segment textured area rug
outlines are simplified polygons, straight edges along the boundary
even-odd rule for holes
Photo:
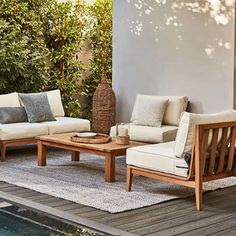
[[[28,148],[10,150],[7,157],[7,161],[0,164],[0,180],[16,185],[24,187],[54,196],[69,200],[74,202],[110,212],[115,213],[151,205],[177,198],[181,198],[193,195],[194,191],[189,188],[163,182],[135,176],[133,180],[132,191],[126,193],[125,186],[125,180],[126,166],[124,157],[117,158],[116,163],[116,183],[104,183],[104,158],[88,154],[81,154],[81,162],[70,162],[70,153],[64,151],[54,150],[48,152],[47,167],[37,167],[37,156],[35,147],[26,147]],[[228,187],[236,184],[236,178],[230,178],[211,182],[204,185],[204,190],[214,190],[220,188]]]

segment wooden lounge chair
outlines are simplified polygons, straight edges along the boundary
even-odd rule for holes
[[[132,179],[133,175],[140,175],[185,186],[195,188],[196,206],[198,210],[202,210],[202,200],[203,182],[205,182],[232,176],[236,176],[235,144],[236,138],[236,121],[231,122],[213,123],[196,125],[194,134],[191,154],[191,158],[188,175],[186,176],[179,176],[172,173],[163,172],[136,166],[131,164],[127,165],[127,191],[131,191]]]

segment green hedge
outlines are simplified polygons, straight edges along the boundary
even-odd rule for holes
[[[91,101],[93,93],[102,76],[106,76],[111,82],[112,50],[112,0],[98,0],[92,5],[87,4],[81,0],[77,0],[75,6],[69,1],[61,4],[56,0],[2,0],[0,3],[0,94],[14,91],[25,92],[32,92],[43,91],[57,88],[61,89],[63,102],[67,115],[73,116],[77,116],[81,113],[79,100],[75,98],[74,94],[81,94],[89,98],[89,102],[86,112],[86,117],[91,117]],[[90,42],[93,54],[90,64],[87,68],[75,57],[76,53],[80,53],[84,41]],[[81,82],[81,75],[84,70],[90,70],[90,76]]]

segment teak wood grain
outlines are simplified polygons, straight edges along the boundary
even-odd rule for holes
[[[131,188],[133,175],[140,175],[185,186],[190,187],[195,189],[196,206],[198,210],[202,210],[202,200],[203,182],[234,176],[236,176],[236,166],[233,166],[235,156],[236,128],[236,120],[231,122],[227,122],[206,124],[196,125],[195,129],[195,133],[193,138],[192,155],[191,159],[189,175],[186,177],[182,177],[157,171],[152,171],[147,169],[134,166],[128,164],[127,171],[127,191],[131,191]],[[206,174],[206,164],[207,152],[209,152],[208,169]],[[213,132],[213,136],[211,141],[209,145],[210,132]],[[219,133],[222,133],[222,136],[218,141]],[[215,169],[217,165],[216,161],[218,162],[218,166],[216,171]],[[219,151],[219,155],[217,155],[217,148]]]
[[[70,140],[71,136],[75,133],[69,133],[65,134],[50,135],[42,136],[37,137],[38,143],[38,166],[46,166],[46,148],[51,147],[63,149],[71,151],[71,161],[79,161],[79,157],[81,152],[93,154],[103,156],[105,159],[105,174],[104,178],[106,182],[115,182],[115,157],[119,156],[126,155],[127,148],[138,146],[146,144],[145,143],[130,141],[130,143],[126,145],[120,145],[115,143],[115,140],[112,140],[111,142],[103,144],[92,144],[80,143],[74,142]]]

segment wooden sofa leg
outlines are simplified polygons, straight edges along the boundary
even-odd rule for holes
[[[132,179],[133,176],[131,168],[129,166],[128,165],[127,170],[126,183],[127,181],[126,186],[126,191],[130,192],[131,191]]]
[[[1,146],[1,160],[3,163],[6,159],[6,146],[7,145],[3,144]]]
[[[196,181],[195,191],[196,205],[198,211],[201,211],[202,209],[202,182],[200,181]]]

